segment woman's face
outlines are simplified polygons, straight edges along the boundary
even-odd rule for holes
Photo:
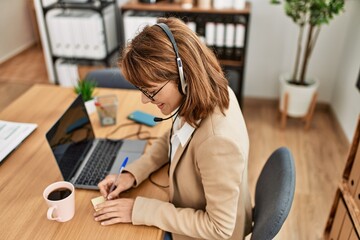
[[[157,105],[157,106],[164,115],[170,115],[173,111],[179,107],[182,101],[183,97],[179,91],[178,92],[178,87],[176,83],[172,81],[168,81],[170,82],[160,83],[154,83],[150,84],[154,87],[150,87],[145,89],[143,89],[152,95],[155,93],[151,100],[149,97],[147,97],[143,92],[141,96],[142,103],[146,104],[147,103],[151,102],[153,104]]]

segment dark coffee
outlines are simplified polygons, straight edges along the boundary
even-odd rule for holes
[[[70,189],[66,188],[59,188],[54,190],[47,196],[48,200],[57,201],[67,198],[72,192]]]

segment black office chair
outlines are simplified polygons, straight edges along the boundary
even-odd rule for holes
[[[119,68],[107,68],[109,69],[104,69],[94,70],[88,73],[85,78],[85,81],[91,81],[95,82],[97,87],[106,88],[111,88],[132,89],[136,89],[136,87],[127,81],[123,75],[122,74]]]
[[[251,236],[251,240],[270,240],[274,238],[280,230],[289,213],[293,201],[295,188],[295,169],[293,157],[289,149],[284,147],[281,147],[273,152],[267,161],[262,170],[256,184],[255,195],[255,205],[253,209],[253,230]]]

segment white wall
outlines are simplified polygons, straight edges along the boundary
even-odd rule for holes
[[[337,16],[327,25],[323,25],[308,67],[308,76],[316,76],[320,82],[319,93],[319,102],[330,103],[349,141],[352,139],[355,126],[360,110],[360,93],[356,90],[355,85],[360,66],[360,0],[346,0],[346,11]],[[278,76],[285,72],[292,72],[297,42],[298,28],[284,12],[283,5],[271,5],[269,0],[249,0],[252,4],[250,28],[250,33],[248,40],[247,62],[244,86],[244,95],[253,97],[270,98],[278,98],[279,89]]]
[[[292,22],[290,18],[286,16],[282,5],[271,5],[269,0],[250,0],[252,4],[251,18],[246,70],[244,92],[245,96],[263,97],[274,98],[278,96],[278,76],[284,72],[292,72],[298,35],[298,26]],[[345,44],[345,34],[347,31],[348,25],[346,16],[347,12],[333,18],[329,25],[323,25],[308,68],[308,76],[316,76],[319,80],[321,85],[319,91],[319,101],[326,102],[330,102],[332,90],[335,83],[339,65],[343,60],[339,58],[342,48]],[[350,0],[345,4],[349,4],[357,0]]]
[[[360,69],[360,13],[359,15],[360,7],[360,1],[357,0],[347,1],[347,13],[346,17],[348,21],[348,27],[345,36],[345,44],[341,49],[341,53],[339,57],[342,61],[340,62],[337,74],[335,75],[336,79],[332,94],[331,105],[346,135],[350,142],[352,140],[356,125],[360,112],[360,91],[356,89],[355,85]]]
[[[13,56],[30,46],[35,40],[31,23],[30,12],[27,5],[27,0],[0,0],[0,63],[3,62]]]

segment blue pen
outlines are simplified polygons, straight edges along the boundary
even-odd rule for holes
[[[114,190],[115,186],[115,184],[118,180],[126,165],[128,161],[128,157],[126,157],[123,162],[119,169],[119,172],[117,177],[115,181],[112,185],[109,192],[110,193]]]

